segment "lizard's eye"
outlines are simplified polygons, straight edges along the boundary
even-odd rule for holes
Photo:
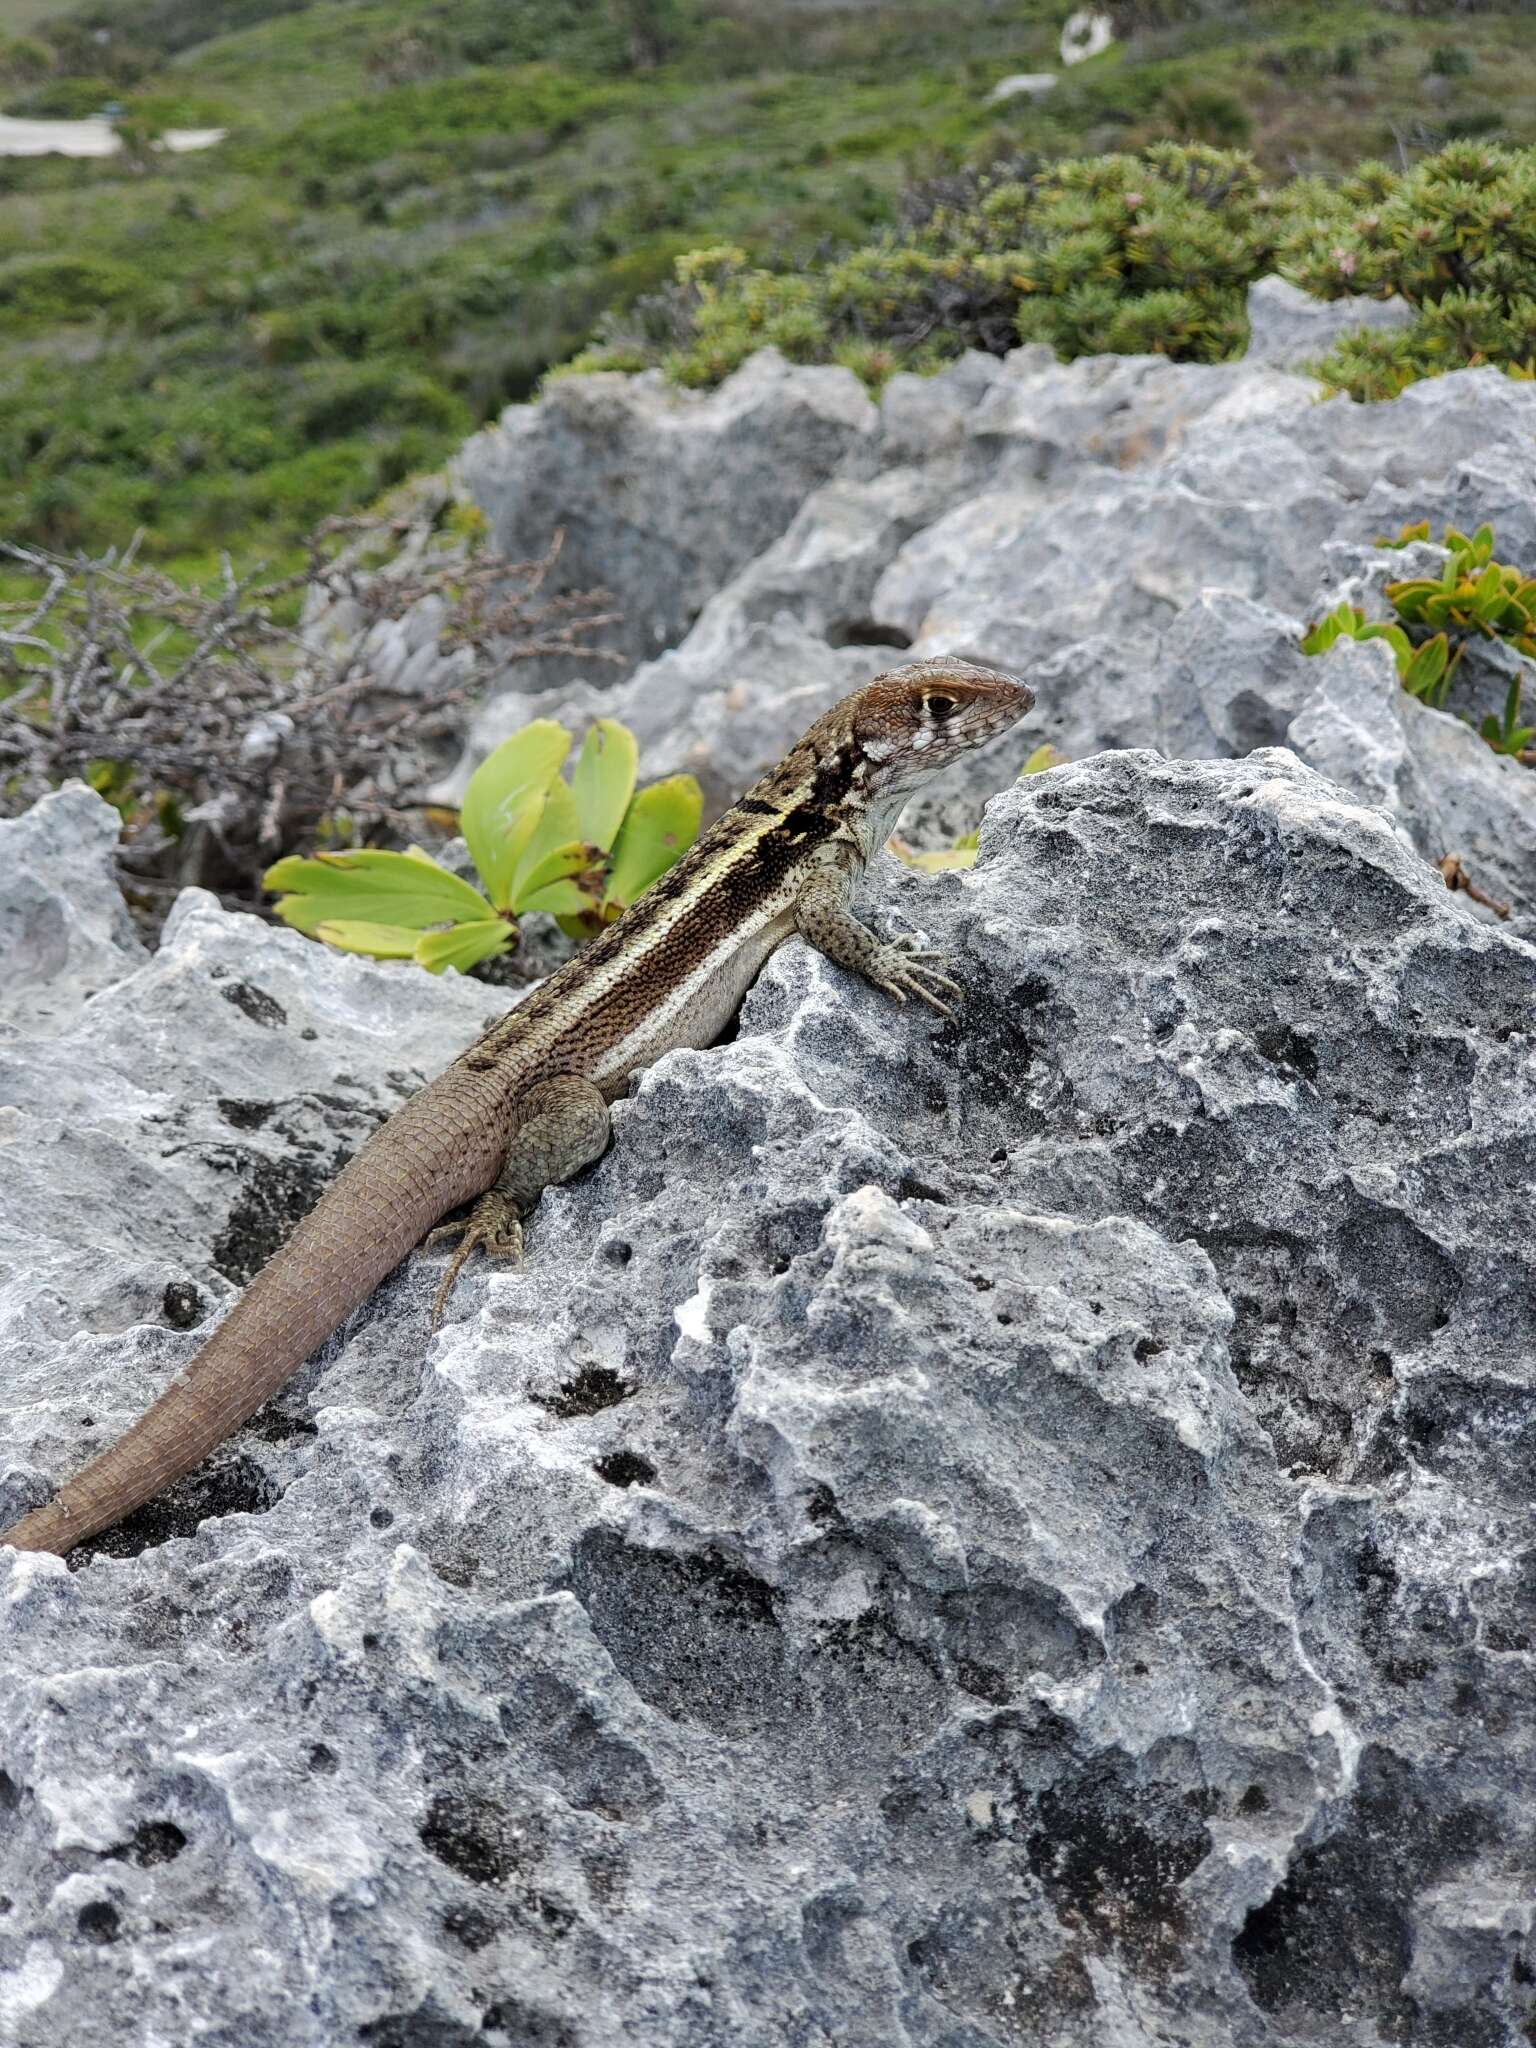
[[[926,710],[933,720],[940,722],[948,719],[957,708],[954,698],[941,694],[929,694],[925,699]]]

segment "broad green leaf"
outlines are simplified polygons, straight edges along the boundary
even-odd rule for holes
[[[276,906],[277,914],[289,925],[312,934],[322,920],[370,921],[419,927],[435,923],[486,917],[492,907],[474,887],[416,850],[408,854],[372,849],[283,858],[268,869],[263,879],[266,889],[286,892]]]
[[[414,958],[430,972],[440,973],[451,966],[462,972],[480,961],[505,951],[516,939],[516,928],[501,918],[459,924],[448,930],[420,934],[414,949]]]
[[[636,794],[621,825],[612,853],[605,905],[627,908],[687,850],[697,836],[702,810],[702,793],[696,780],[690,775],[677,775],[650,785]]]
[[[1402,678],[1404,687],[1412,694],[1428,698],[1445,675],[1448,657],[1448,644],[1443,634],[1428,642],[1416,652]]]
[[[611,849],[635,789],[638,747],[632,733],[616,720],[604,719],[597,722],[586,735],[571,781],[581,836],[605,853]]]
[[[412,959],[420,933],[416,928],[357,920],[327,920],[317,927],[314,936],[340,950],[368,955],[380,959]]]
[[[570,736],[552,720],[535,720],[501,743],[475,771],[466,790],[459,824],[492,903],[499,908],[510,907],[512,880],[517,864],[540,823],[547,791],[553,786],[570,747]]]
[[[511,907],[519,911],[523,908],[527,877],[536,873],[549,856],[561,849],[581,840],[574,798],[568,784],[557,778],[549,785],[541,814],[533,832],[526,842],[512,875],[509,894]]]
[[[566,917],[595,912],[600,908],[598,898],[574,879],[562,879],[543,887],[524,900],[521,907],[524,911],[536,910]]]
[[[1052,767],[1065,764],[1067,757],[1046,741],[1034,749],[1021,768],[1019,780],[1049,771]],[[969,834],[956,841],[957,847],[964,847],[968,842],[974,847],[979,841],[979,834]]]
[[[526,873],[519,875],[517,889],[519,910],[547,907],[531,901],[539,892],[551,885],[592,870],[594,884],[599,883],[605,863],[602,849],[577,840],[554,849]]]

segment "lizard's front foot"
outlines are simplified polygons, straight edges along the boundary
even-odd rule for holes
[[[476,1247],[484,1249],[487,1254],[520,1265],[523,1254],[523,1232],[520,1214],[510,1198],[495,1188],[479,1198],[466,1222],[441,1225],[424,1240],[425,1245],[456,1237],[459,1242],[434,1299],[430,1329],[437,1330],[462,1268]]]
[[[903,936],[882,945],[866,972],[869,980],[904,1003],[909,993],[915,995],[948,1019],[953,1017],[953,1009],[943,996],[959,998],[964,992],[952,978],[931,963],[942,960],[943,955],[935,950],[919,948],[911,939]]]

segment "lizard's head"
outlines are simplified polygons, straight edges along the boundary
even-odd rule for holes
[[[1034,690],[1016,677],[954,656],[919,660],[878,676],[849,703],[853,736],[863,763],[862,778],[866,791],[884,806],[913,792],[962,755],[987,743],[1026,715],[1035,702]]]

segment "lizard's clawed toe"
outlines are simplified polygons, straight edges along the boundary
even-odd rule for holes
[[[953,1018],[952,1005],[943,999],[947,996],[959,999],[963,994],[961,986],[933,963],[944,956],[931,949],[920,948],[908,938],[902,937],[892,942],[884,951],[880,986],[904,1003],[909,994],[917,997],[946,1018]]]
[[[523,1232],[520,1216],[511,1201],[494,1189],[479,1199],[466,1222],[439,1226],[428,1235],[425,1245],[457,1236],[458,1244],[434,1298],[431,1322],[433,1332],[439,1327],[450,1296],[466,1262],[477,1247],[488,1255],[520,1265],[523,1253]]]

